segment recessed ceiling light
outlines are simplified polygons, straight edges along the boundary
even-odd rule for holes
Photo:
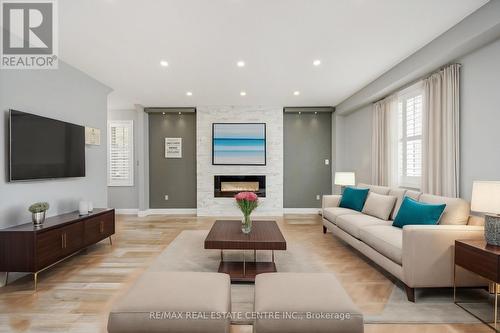
[[[245,67],[245,62],[241,60],[237,62],[237,66],[240,67]]]
[[[321,60],[317,59],[318,60],[314,60],[313,63],[314,66],[318,66],[321,65]]]
[[[245,91],[241,91],[240,94],[242,96],[246,96],[247,93]]]
[[[168,65],[169,65],[167,61],[163,60],[161,62],[160,60],[160,65],[163,67],[168,67]]]
[[[300,95],[300,91],[295,91],[294,90],[293,95],[297,96]]]
[[[189,91],[187,92],[186,93],[187,96],[192,96],[193,94],[193,93]]]

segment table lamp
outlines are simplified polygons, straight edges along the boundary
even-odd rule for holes
[[[355,173],[353,172],[336,172],[335,175],[334,184],[340,186],[341,188],[341,192],[342,194],[345,187],[346,186],[354,186],[355,184]]]
[[[471,210],[475,212],[485,213],[485,239],[488,244],[498,246],[500,245],[500,214],[500,189],[500,181],[474,181],[472,195]]]

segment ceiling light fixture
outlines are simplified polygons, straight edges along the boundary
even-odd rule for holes
[[[189,91],[187,92],[186,93],[187,96],[192,96],[193,94],[193,93]]]
[[[316,66],[322,65],[321,64],[321,60],[317,59],[313,61],[313,65]]]
[[[313,113],[316,115],[319,113],[316,111]]]
[[[300,95],[300,91],[295,91],[294,90],[293,95],[298,96]]]
[[[160,65],[163,67],[168,67],[168,65],[169,65],[167,61],[163,60],[161,62],[160,60]]]
[[[245,62],[241,60],[237,62],[237,66],[240,67],[245,67]]]
[[[183,114],[181,113],[183,112],[178,112],[179,115]]]
[[[299,111],[298,114],[301,115],[301,111]]]
[[[240,94],[240,96],[245,96],[248,94],[244,91],[241,91]]]
[[[161,113],[164,115],[166,115],[166,113],[164,112]]]

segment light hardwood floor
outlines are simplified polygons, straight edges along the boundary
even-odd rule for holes
[[[0,290],[0,332],[105,332],[108,312],[114,299],[132,283],[182,230],[193,229],[209,229],[215,219],[190,216],[152,216],[144,218],[129,216],[117,216],[117,233],[113,238],[113,246],[104,241],[40,274],[38,291],[33,293],[31,276],[27,276],[11,283]],[[319,216],[288,215],[277,220],[288,242],[298,242],[312,249],[315,254],[339,279],[354,301],[364,313],[378,312],[382,309],[389,296],[393,282],[369,262],[346,245],[329,234],[323,235]],[[403,333],[468,332],[478,333],[492,331],[479,323],[473,325],[366,325],[365,332],[376,333],[405,332]],[[252,326],[232,326],[232,333],[252,333]]]

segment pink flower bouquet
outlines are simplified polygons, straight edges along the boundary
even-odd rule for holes
[[[238,206],[242,212],[244,216],[242,223],[242,229],[243,233],[250,233],[252,224],[250,216],[252,212],[258,205],[258,197],[255,193],[251,192],[239,192],[235,197],[236,202]]]

